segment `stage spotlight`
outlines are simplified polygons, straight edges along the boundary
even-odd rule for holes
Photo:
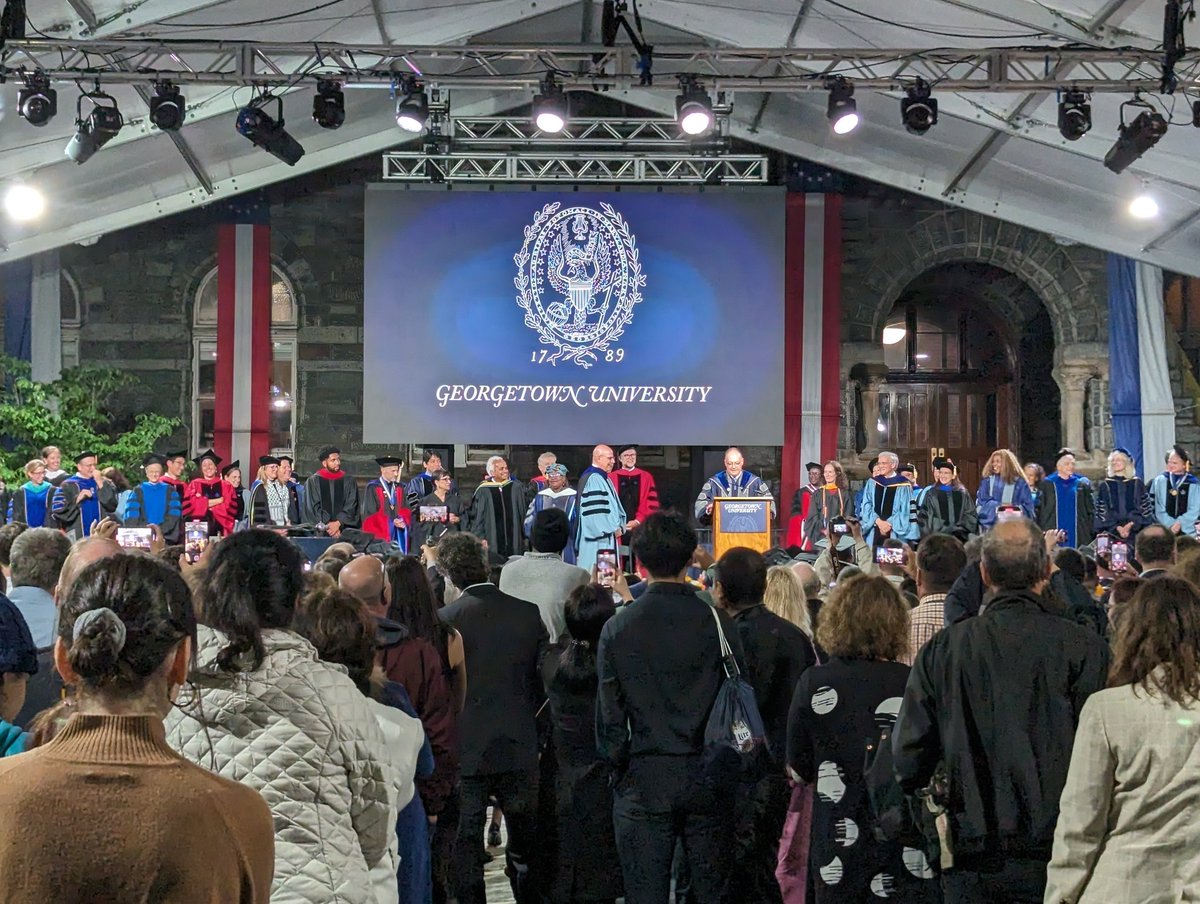
[[[155,84],[155,96],[149,100],[150,120],[162,131],[179,131],[183,125],[186,114],[186,106],[185,99],[177,87],[168,82],[160,82]]]
[[[286,131],[282,108],[282,99],[268,93],[262,95],[240,110],[236,122],[236,130],[255,145],[267,151],[280,160],[290,166],[294,166],[305,153],[299,142]],[[277,116],[273,118],[262,107],[273,99],[277,105]]]
[[[345,103],[343,90],[338,83],[328,80],[319,80],[316,94],[313,101],[313,119],[320,127],[333,130],[341,127],[345,120]]]
[[[901,100],[902,120],[908,132],[923,136],[938,120],[938,105],[936,99],[932,98],[930,85],[918,78],[915,84],[907,90],[906,97]]]
[[[114,97],[97,90],[80,96],[77,102],[77,130],[65,149],[65,155],[79,165],[84,164],[102,147],[118,134],[123,125],[123,120]],[[86,119],[83,115],[82,108],[85,99],[89,100],[93,106]]]
[[[57,112],[57,93],[50,86],[49,78],[41,71],[25,77],[25,85],[18,93],[18,114],[31,125],[39,127],[46,125]]]
[[[1063,91],[1058,106],[1058,128],[1062,137],[1070,141],[1076,141],[1088,132],[1092,126],[1092,117],[1089,96],[1086,92],[1078,90]]]
[[[853,97],[854,91],[853,85],[843,77],[835,77],[827,83],[829,92],[827,116],[835,133],[841,135],[847,134],[856,128],[860,122],[856,102]]]
[[[676,97],[677,122],[684,133],[691,136],[703,135],[713,127],[714,119],[712,101],[708,94],[694,78],[688,77],[681,80],[681,94]]]
[[[1155,198],[1146,191],[1143,191],[1130,202],[1128,209],[1129,214],[1138,219],[1148,219],[1156,217],[1159,212],[1159,207]]]
[[[15,183],[5,192],[4,201],[4,206],[9,218],[17,222],[29,222],[40,218],[44,212],[46,204],[44,196],[37,188],[24,183]]]
[[[1157,143],[1167,130],[1167,122],[1161,114],[1151,109],[1144,109],[1133,121],[1127,124],[1122,121],[1119,127],[1119,137],[1104,157],[1104,166],[1114,173],[1121,173]],[[1137,102],[1126,102],[1122,107],[1122,119],[1125,106],[1135,103],[1140,106],[1145,105]]]
[[[535,96],[533,100],[532,111],[534,122],[539,131],[555,135],[564,129],[568,118],[568,105],[566,96],[552,74],[548,74],[542,86],[542,93]]]
[[[428,97],[424,87],[414,80],[408,79],[402,86],[401,92],[398,96],[395,116],[398,127],[407,132],[418,133],[425,129],[429,113]]]

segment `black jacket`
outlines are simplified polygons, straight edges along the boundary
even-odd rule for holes
[[[744,653],[747,680],[754,689],[756,702],[763,721],[771,754],[776,764],[784,766],[788,717],[795,688],[801,675],[817,662],[812,643],[800,629],[759,604],[739,611],[733,617]]]
[[[533,772],[537,766],[538,742],[535,715],[545,699],[539,667],[548,645],[548,634],[537,606],[504,593],[492,584],[479,584],[466,589],[462,597],[439,611],[441,618],[461,634],[470,671],[465,706],[459,717],[459,743],[461,774],[465,776],[484,775],[515,771]]]
[[[699,598],[691,585],[653,582],[637,601],[620,609],[604,626],[598,649],[599,684],[596,733],[600,752],[619,768],[624,768],[631,757],[650,756],[687,757],[703,752],[705,725],[724,676],[712,607]],[[737,630],[729,618],[721,614],[724,633],[740,664],[745,663]]]
[[[1105,611],[1092,600],[1085,587],[1064,570],[1057,570],[1051,575],[1045,601],[1050,609],[1068,617],[1102,635],[1106,633],[1105,623],[1107,619]],[[979,614],[987,594],[978,561],[967,565],[950,590],[943,605],[945,625],[950,625]]]
[[[998,592],[981,615],[941,630],[920,652],[910,675],[893,739],[894,769],[902,788],[911,793],[927,785],[939,761],[945,761],[949,775],[951,828],[955,850],[965,856],[992,851],[1048,860],[1080,711],[1088,696],[1104,687],[1109,660],[1109,648],[1099,636],[1048,609],[1048,603],[1029,592]]]

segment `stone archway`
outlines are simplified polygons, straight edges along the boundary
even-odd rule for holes
[[[860,219],[855,242],[847,248],[843,293],[843,371],[847,378],[854,365],[865,366],[876,376],[849,389],[850,403],[855,393],[871,392],[882,378],[880,346],[883,326],[903,293],[926,273],[951,265],[986,268],[978,294],[1005,319],[1019,314],[1020,304],[1013,299],[1027,291],[1048,314],[1054,347],[1053,379],[1061,392],[1060,434],[1063,442],[1082,452],[1084,468],[1101,468],[1107,429],[1095,400],[1107,398],[1108,365],[1105,254],[1094,249],[1062,243],[1047,235],[963,209],[925,206],[906,197],[890,195],[848,204],[848,219]],[[859,450],[864,459],[873,449]],[[847,446],[854,436],[843,434]]]

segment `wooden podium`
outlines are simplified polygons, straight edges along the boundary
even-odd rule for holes
[[[772,547],[772,500],[764,497],[716,497],[713,501],[712,523],[713,527],[713,556],[718,560],[729,548],[742,547],[764,552]]]

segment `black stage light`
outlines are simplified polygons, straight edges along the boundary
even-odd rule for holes
[[[1121,173],[1157,143],[1167,130],[1167,123],[1163,116],[1156,111],[1147,109],[1142,112],[1131,122],[1126,125],[1123,121],[1119,127],[1119,136],[1104,158],[1104,166],[1114,173]]]
[[[685,77],[681,82],[681,94],[676,97],[677,122],[684,133],[691,136],[703,135],[712,129],[714,123],[713,106],[708,92],[692,77]]]
[[[569,115],[567,97],[552,74],[547,75],[542,87],[542,92],[534,97],[532,107],[532,114],[534,122],[539,131],[550,134],[560,133],[565,127]]]
[[[155,126],[164,131],[179,131],[183,125],[186,114],[186,104],[185,99],[177,87],[169,82],[159,82],[154,85],[155,94],[149,101],[150,117]]]
[[[1200,100],[1198,100],[1193,102],[1192,107],[1192,125],[1195,127],[1200,128]]]
[[[938,120],[938,105],[936,99],[932,98],[930,86],[923,79],[917,79],[916,84],[907,90],[906,97],[901,100],[902,120],[908,132],[923,136]]]
[[[829,92],[827,116],[835,133],[841,135],[847,134],[856,128],[860,121],[854,96],[854,85],[844,78],[839,76],[829,80],[827,84]]]
[[[49,78],[42,72],[37,72],[26,77],[24,87],[18,91],[18,114],[31,125],[39,127],[46,125],[57,112],[57,92],[50,87]]]
[[[328,80],[319,80],[317,88],[317,92],[313,101],[313,120],[321,127],[330,130],[340,128],[345,122],[345,103],[343,89],[338,83]]]
[[[65,149],[65,155],[79,165],[84,164],[102,147],[118,134],[123,125],[123,120],[114,97],[97,90],[80,96],[77,103],[77,130]],[[85,118],[82,109],[85,98],[92,103],[92,109]]]
[[[418,133],[425,129],[429,113],[428,97],[422,85],[413,79],[407,79],[402,82],[399,90],[395,116],[398,127],[407,132]]]
[[[281,98],[268,94],[262,95],[240,110],[236,122],[236,130],[255,145],[267,151],[280,160],[290,166],[294,166],[305,153],[303,148],[285,129]],[[262,107],[273,99],[277,105],[277,117],[271,117]]]
[[[1089,96],[1086,92],[1078,90],[1067,90],[1062,93],[1058,106],[1058,129],[1064,138],[1071,141],[1076,141],[1089,131],[1092,126],[1092,117]]]

